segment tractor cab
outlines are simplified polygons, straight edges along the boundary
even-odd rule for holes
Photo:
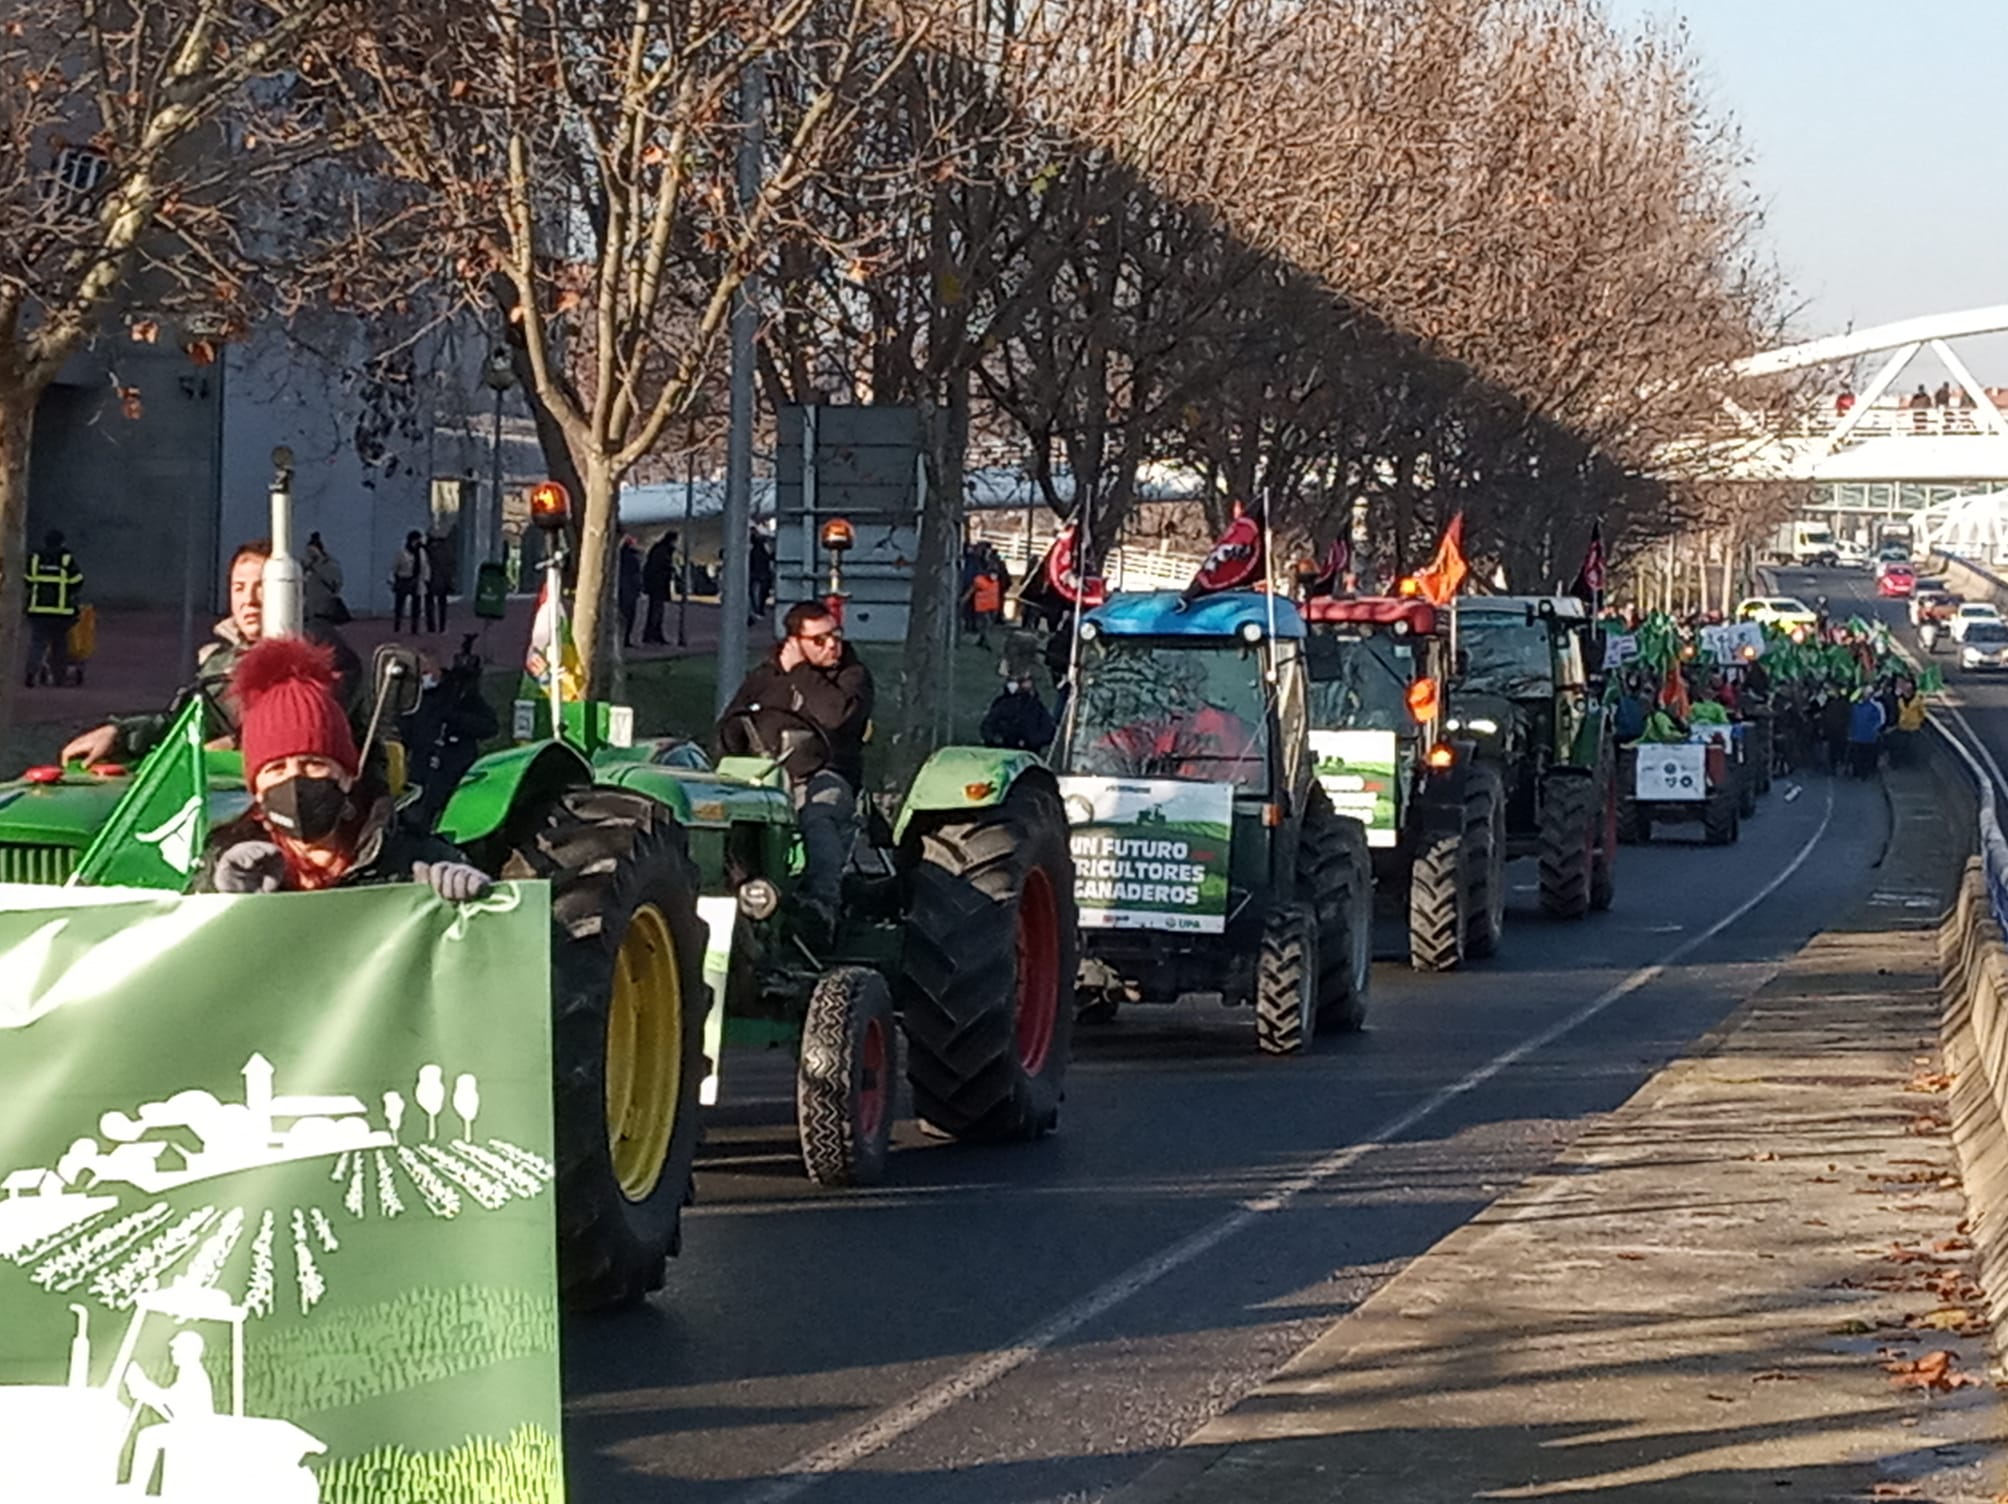
[[[1083,943],[1082,1017],[1106,1020],[1121,1001],[1172,1001],[1189,992],[1255,1002],[1260,1046],[1276,1054],[1300,1050],[1318,1021],[1357,1020],[1365,987],[1370,894],[1363,830],[1334,812],[1315,778],[1308,733],[1304,622],[1295,605],[1257,592],[1229,592],[1186,603],[1174,591],[1116,596],[1083,618],[1078,666],[1058,754],[1061,789],[1071,825]],[[1258,958],[1267,952],[1300,954],[1310,947],[1309,966],[1264,972]]]

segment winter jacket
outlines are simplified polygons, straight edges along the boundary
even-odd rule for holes
[[[875,691],[870,672],[847,641],[836,668],[827,672],[806,663],[784,672],[779,663],[780,647],[749,672],[720,721],[720,738],[727,752],[749,756],[756,751],[738,718],[751,714],[767,747],[779,750],[788,731],[801,731],[803,719],[820,729],[829,742],[827,753],[819,740],[796,748],[786,759],[787,774],[798,782],[827,767],[861,790],[863,746],[873,709]]]
[[[1042,752],[1050,745],[1056,730],[1054,717],[1035,692],[1007,689],[996,697],[986,713],[980,731],[983,744],[990,747]]]
[[[205,714],[205,739],[236,738],[239,722],[238,709],[228,694],[229,682],[237,664],[252,644],[244,638],[233,621],[227,618],[214,625],[212,640],[198,650],[196,673],[191,689],[183,692],[167,712],[113,718],[119,736],[113,756],[125,761],[134,761],[151,751],[165,734],[189,692],[200,691],[209,706]],[[368,717],[368,680],[360,659],[339,633],[324,625],[309,623],[303,635],[334,650],[338,689],[360,743]]]
[[[411,882],[414,863],[467,862],[466,854],[443,838],[418,830],[400,816],[387,796],[375,798],[361,816],[355,839],[355,861],[333,887],[350,888]],[[245,842],[272,843],[272,834],[252,813],[214,832],[210,841],[193,891],[215,892],[215,871],[223,855],[232,847]]]

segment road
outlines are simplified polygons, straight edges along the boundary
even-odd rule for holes
[[[567,1448],[572,1497],[607,1504],[673,1498],[680,1504],[1087,1504],[1120,1486],[1308,1344],[1408,1261],[1544,1163],[1755,989],[1831,914],[1872,886],[1888,823],[1878,786],[1813,777],[1781,780],[1735,849],[1666,843],[1625,850],[1615,909],[1577,925],[1546,922],[1533,908],[1532,868],[1516,864],[1509,935],[1499,958],[1460,974],[1432,978],[1377,964],[1370,1029],[1288,1061],[1256,1056],[1246,1015],[1218,1009],[1136,1010],[1081,1038],[1060,1133],[1040,1145],[991,1152],[929,1142],[903,1129],[887,1184],[869,1193],[819,1193],[807,1185],[793,1156],[788,1066],[778,1055],[731,1060],[737,1102],[712,1128],[682,1255],[664,1292],[642,1311],[571,1325],[566,1340]]]

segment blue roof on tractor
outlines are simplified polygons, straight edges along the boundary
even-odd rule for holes
[[[1179,591],[1120,593],[1090,612],[1086,619],[1111,636],[1150,636],[1237,637],[1245,623],[1254,622],[1266,635],[1270,628],[1271,599],[1261,592],[1237,591],[1203,597],[1181,611]],[[1275,636],[1280,639],[1302,639],[1307,634],[1296,605],[1278,596],[1273,603]]]

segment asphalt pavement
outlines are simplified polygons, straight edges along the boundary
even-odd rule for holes
[[[566,1332],[567,1456],[573,1497],[611,1504],[671,1497],[683,1504],[1087,1504],[1122,1486],[1273,1373],[1413,1259],[1540,1168],[1762,985],[1830,918],[1867,893],[1888,835],[1887,809],[1878,785],[1810,777],[1781,780],[1733,849],[1663,841],[1624,850],[1614,910],[1576,924],[1548,922],[1535,910],[1532,864],[1515,864],[1509,934],[1498,958],[1451,976],[1415,976],[1397,964],[1376,965],[1369,1029],[1292,1060],[1258,1057],[1246,1012],[1207,1007],[1137,1008],[1080,1038],[1059,1134],[1036,1146],[980,1151],[901,1132],[886,1184],[868,1192],[817,1192],[793,1156],[789,1062],[780,1054],[727,1057],[727,1106],[713,1122],[683,1249],[666,1289],[641,1311],[574,1324]]]

